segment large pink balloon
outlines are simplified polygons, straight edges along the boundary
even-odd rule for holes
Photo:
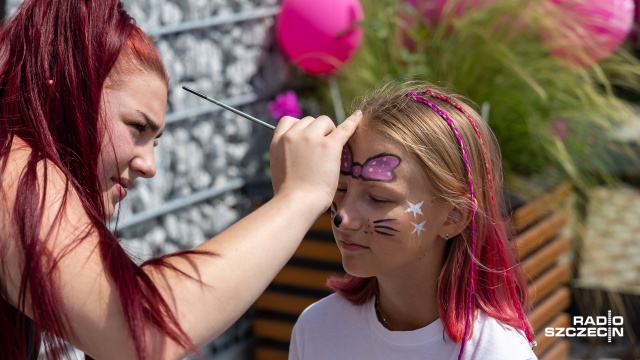
[[[611,55],[626,38],[629,34],[633,24],[634,12],[634,0],[551,0],[546,6],[552,6],[563,14],[560,18],[558,23],[543,29],[542,38],[550,46],[551,52],[554,56],[568,60],[579,65],[588,65]]]
[[[281,10],[276,19],[276,34],[281,48],[287,57],[300,68],[311,74],[330,74],[340,69],[347,61],[360,44],[362,37],[362,29],[358,24],[364,17],[362,7],[358,0],[282,0]]]

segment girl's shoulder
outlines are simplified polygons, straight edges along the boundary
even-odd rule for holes
[[[331,317],[339,316],[359,310],[360,306],[352,303],[339,294],[338,293],[334,293],[323,298],[308,306],[300,315],[300,319],[315,318],[319,317],[326,318],[330,314]]]
[[[523,331],[519,330],[496,319],[480,311],[474,327],[474,332],[471,341],[471,345],[474,350],[472,359],[484,359],[505,360],[509,359],[518,360],[533,360],[537,359]]]

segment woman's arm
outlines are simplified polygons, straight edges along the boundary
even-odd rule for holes
[[[173,310],[183,328],[197,345],[204,345],[227,329],[257,298],[292,255],[313,222],[329,205],[337,183],[341,150],[359,122],[359,117],[349,119],[337,128],[325,116],[315,120],[283,118],[276,129],[271,149],[274,188],[276,192],[273,199],[217,236],[195,249],[212,252],[217,256],[172,257],[168,259],[170,264],[201,281],[194,281],[164,267],[144,267]],[[61,198],[66,181],[50,166],[45,217],[42,231],[52,231],[51,241],[45,246],[59,262],[52,275],[59,285],[64,308],[68,316],[70,334],[68,342],[97,359],[134,358],[135,353],[115,285],[106,274],[99,252],[97,234],[92,234],[77,246],[70,248],[70,244],[90,227],[76,194],[71,192],[64,207],[64,215],[56,222],[53,217],[63,205]],[[3,260],[9,275],[2,280],[10,301],[16,304],[22,266],[22,254],[15,241],[15,229],[3,226],[1,242],[4,251]],[[0,207],[0,222],[10,225],[16,196],[16,181],[29,153],[22,150],[14,153],[2,184],[7,200]],[[187,352],[147,323],[147,346],[154,359],[166,358],[172,359],[184,356]],[[32,315],[28,303],[25,313]]]

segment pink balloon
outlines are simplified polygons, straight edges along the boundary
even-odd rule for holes
[[[626,38],[630,32],[633,24],[635,4],[633,0],[550,0],[549,5],[557,7],[553,10],[560,10],[564,15],[560,17],[560,21],[554,26],[543,29],[542,38],[549,45],[554,56],[568,60],[579,65],[588,65],[611,55]]]
[[[362,28],[356,24],[364,18],[362,7],[358,0],[283,0],[281,10],[276,19],[276,34],[281,48],[286,56],[296,65],[308,73],[316,75],[323,74],[331,74],[344,66],[352,54],[358,47],[362,38]]]

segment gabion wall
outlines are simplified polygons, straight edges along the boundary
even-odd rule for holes
[[[166,129],[155,151],[157,173],[153,179],[138,180],[120,206],[117,227],[123,246],[140,262],[153,256],[191,248],[214,236],[251,211],[252,200],[246,195],[247,184],[256,181],[269,182],[264,173],[263,155],[268,148],[271,132],[183,90],[181,86],[187,86],[266,121],[272,121],[265,105],[281,88],[286,80],[284,61],[275,48],[273,31],[274,17],[279,9],[279,0],[123,0],[127,9],[141,28],[152,36],[171,76]],[[202,351],[210,358],[221,358],[250,340],[251,316],[249,312],[230,329]],[[21,1],[7,0],[9,14]],[[112,221],[111,227],[116,229],[116,221]]]

